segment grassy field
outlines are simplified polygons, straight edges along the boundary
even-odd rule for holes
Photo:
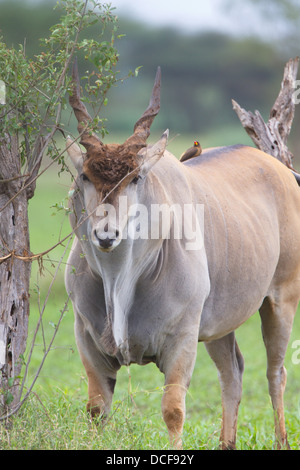
[[[85,374],[77,352],[73,332],[73,314],[70,305],[60,325],[57,336],[30,397],[19,413],[12,419],[8,426],[0,426],[0,449],[137,449],[156,450],[169,448],[167,433],[161,414],[160,406],[163,383],[163,376],[154,365],[124,367],[119,371],[111,417],[103,430],[91,423],[86,415],[87,385]],[[237,330],[237,339],[245,360],[243,396],[239,415],[237,448],[242,449],[272,449],[274,445],[273,414],[268,393],[265,352],[261,336],[259,315],[257,314]],[[198,358],[187,398],[187,415],[184,430],[184,449],[217,449],[221,422],[221,401],[217,372],[203,345],[199,343]],[[63,173],[59,178],[56,167],[40,178],[35,196],[30,205],[31,250],[35,253],[42,252],[68,234],[70,229],[68,220],[63,210],[57,210],[65,205],[70,181],[69,175]],[[293,364],[292,356],[295,351],[292,347],[293,341],[300,339],[300,311],[298,311],[292,336],[286,358],[288,377],[285,399],[287,428],[291,447],[298,450],[300,443],[300,364]],[[47,302],[40,331],[36,340],[26,386],[30,386],[58,320],[66,299],[63,278],[65,257]],[[36,263],[32,271],[30,331],[28,341],[28,352],[31,345],[34,331],[55,270],[65,247],[59,246],[45,257],[42,271]],[[170,143],[170,150],[179,155],[196,137],[191,137],[179,138]],[[219,145],[223,142],[220,134],[217,141],[210,143],[208,137],[206,146]],[[223,144],[233,143],[228,137],[228,133],[224,131]]]

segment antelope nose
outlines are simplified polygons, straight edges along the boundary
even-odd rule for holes
[[[114,239],[111,239],[107,237],[108,238],[103,239],[99,239],[99,243],[101,247],[106,249],[110,247],[111,247],[112,243],[113,243]]]
[[[111,247],[113,243],[117,238],[119,234],[118,230],[114,235],[114,238],[112,238],[105,233],[102,234],[106,236],[100,237],[99,237],[96,230],[94,232],[95,237],[99,244],[103,249],[107,249]]]

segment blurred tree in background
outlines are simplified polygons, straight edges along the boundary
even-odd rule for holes
[[[290,54],[299,54],[299,47],[300,31],[299,27],[300,15],[300,5],[299,0],[246,0],[245,2],[252,6],[264,21],[264,22],[268,27],[270,35],[270,29],[272,29],[271,39],[274,45],[277,49]],[[238,0],[226,0],[226,6],[232,9],[238,4]]]
[[[141,109],[153,80],[156,67],[161,65],[163,82],[161,111],[154,125],[154,129],[170,128],[173,133],[195,133],[202,135],[210,130],[224,127],[239,126],[231,105],[231,98],[235,99],[248,109],[258,109],[267,117],[270,108],[277,94],[284,64],[290,57],[290,52],[256,38],[241,38],[213,32],[185,34],[171,28],[156,28],[120,17],[119,22],[119,34],[125,34],[125,39],[115,43],[121,57],[118,66],[123,76],[127,75],[128,70],[141,66],[140,78],[128,80],[110,92],[108,106],[105,114],[108,119],[108,130],[116,132],[127,132],[132,130],[132,126]],[[5,0],[1,2],[0,30],[8,45],[26,42],[25,46],[28,55],[33,55],[39,52],[38,38],[43,36],[59,16],[59,9],[53,10],[53,2],[32,3],[16,0]],[[276,0],[276,4],[294,3],[283,0]],[[286,8],[286,18],[292,16],[291,10]],[[92,27],[88,34],[91,39],[94,33]],[[260,0],[261,7],[270,3]],[[256,4],[259,0],[247,0]],[[234,6],[235,0],[229,2]],[[119,10],[114,10],[117,16]]]

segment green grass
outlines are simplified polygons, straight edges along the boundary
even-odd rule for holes
[[[160,405],[164,380],[163,376],[154,365],[122,367],[118,375],[111,416],[104,429],[91,423],[86,414],[87,388],[86,376],[76,348],[73,331],[73,315],[71,305],[63,319],[53,346],[46,360],[32,393],[26,403],[7,425],[0,426],[0,449],[169,449],[169,443],[166,428],[162,418]],[[268,394],[265,351],[261,337],[259,316],[255,315],[237,330],[237,339],[245,360],[243,395],[239,413],[237,447],[241,449],[272,449],[274,445],[273,413]],[[221,423],[221,398],[216,369],[206,352],[203,344],[199,344],[196,366],[186,400],[187,414],[183,437],[185,449],[217,449]],[[43,251],[70,232],[69,223],[63,212],[50,207],[63,201],[67,194],[70,183],[69,177],[65,173],[59,178],[55,169],[44,175],[38,182],[37,192],[30,205],[31,250],[35,253]],[[285,403],[287,428],[290,444],[293,449],[298,449],[300,444],[300,366],[292,363],[292,346],[294,340],[300,339],[300,310],[298,312],[285,363],[288,373]],[[43,319],[43,327],[37,338],[26,384],[29,387],[43,356],[44,348],[48,345],[66,299],[63,278],[64,265],[62,265],[47,304]],[[33,265],[31,293],[31,312],[27,356],[39,315],[39,304],[42,305],[54,272],[64,248],[59,246],[44,259],[42,275],[37,264]],[[182,137],[182,145],[178,152],[178,156],[195,137]],[[213,142],[207,145],[221,145]]]
[[[50,353],[34,392],[19,413],[13,419],[10,428],[0,427],[0,446],[4,449],[120,449],[124,450],[141,449],[152,450],[169,449],[167,432],[161,416],[160,404],[162,393],[163,377],[153,364],[142,367],[133,365],[128,368],[122,368],[119,374],[110,418],[104,429],[91,423],[86,414],[85,407],[87,396],[87,386],[84,372],[76,351],[72,353],[66,349],[72,340],[72,319],[70,314],[63,324],[54,350]],[[239,344],[244,354],[246,365],[243,396],[239,416],[237,445],[239,449],[272,449],[274,445],[273,416],[267,389],[267,382],[265,376],[265,353],[260,336],[258,316],[253,316],[237,333]],[[184,432],[184,449],[217,449],[221,422],[221,411],[220,394],[216,371],[202,344],[199,344],[198,358],[187,398],[187,414]],[[289,348],[286,361],[289,376],[285,397],[286,418],[289,441],[293,449],[298,449],[300,441],[299,365],[293,365],[291,359],[293,349]],[[299,337],[299,312],[292,339]]]

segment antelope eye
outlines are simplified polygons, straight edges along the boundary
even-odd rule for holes
[[[86,174],[84,173],[82,173],[81,176],[82,181],[86,182],[90,181]]]

